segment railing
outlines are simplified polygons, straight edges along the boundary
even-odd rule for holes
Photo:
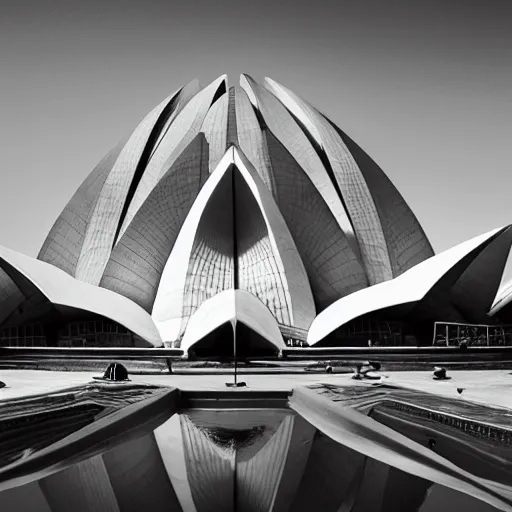
[[[98,359],[102,360],[109,359],[143,360],[162,359],[181,359],[184,353],[181,349],[160,348],[102,347],[0,347],[0,359],[14,358],[19,359],[27,358],[36,359]]]
[[[110,347],[115,348],[134,347],[134,340],[132,334],[120,333],[98,333],[87,337],[78,336],[70,337],[60,337],[56,343],[56,348],[60,347],[64,348],[97,347]],[[33,348],[42,347],[47,347],[48,343],[45,336],[4,336],[0,338],[0,347],[29,347]]]
[[[21,337],[15,336],[17,337],[0,337],[0,347],[46,347],[46,336],[29,336]]]
[[[435,322],[434,326],[432,346],[438,346],[455,347],[462,346],[499,347],[512,346],[512,325],[497,325],[475,324],[469,324],[449,322]]]

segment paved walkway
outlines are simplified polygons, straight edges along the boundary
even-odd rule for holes
[[[485,404],[504,407],[512,409],[512,376],[508,371],[498,370],[485,370],[483,371],[455,371],[449,372],[453,379],[445,381],[433,381],[431,372],[384,372],[382,382],[430,393],[438,394],[458,400],[468,400]],[[101,374],[97,372],[70,372],[19,370],[1,370],[0,379],[6,383],[7,387],[0,389],[0,400],[53,392],[70,387],[86,384],[92,381],[92,377]],[[354,384],[349,374],[332,374],[304,373],[302,374],[267,374],[241,375],[240,379],[247,383],[248,389],[261,390],[291,390],[296,387],[316,383],[326,383],[335,385]],[[177,374],[143,375],[131,375],[132,382],[176,387],[183,390],[227,390],[225,383],[232,380],[231,376],[210,373],[203,375],[181,375]],[[457,388],[464,388],[462,395],[457,392]]]

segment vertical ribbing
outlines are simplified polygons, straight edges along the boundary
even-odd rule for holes
[[[236,120],[235,94],[235,88],[230,86],[229,90],[228,113],[227,134],[226,149],[233,145],[238,145],[237,123]]]

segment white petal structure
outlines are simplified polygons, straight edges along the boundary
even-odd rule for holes
[[[177,93],[165,100],[151,112],[134,131],[123,148],[105,180],[88,224],[76,270],[76,278],[97,285],[100,281],[118,232],[118,227],[123,220],[122,215],[127,197],[136,178],[137,169],[149,142],[154,129],[161,119],[172,106]]]
[[[247,75],[241,75],[240,84],[229,87],[224,74],[202,89],[194,80],[159,104],[140,125],[105,157],[78,190],[55,223],[37,258],[57,267],[76,279],[128,298],[150,314],[164,342],[179,342],[186,334],[188,321],[204,303],[227,290],[245,290],[258,299],[271,313],[284,336],[305,340],[314,318],[342,298],[395,278],[433,255],[432,248],[413,213],[382,171],[350,138],[310,104],[281,84],[267,78],[262,85]],[[7,278],[0,296],[0,321],[15,322],[20,292]]]
[[[39,259],[56,266],[73,276],[75,276],[89,222],[93,213],[104,184],[127,140],[121,142],[108,153],[99,163],[78,189],[56,221],[46,239],[38,255]]]
[[[277,357],[298,339],[319,346],[332,344],[344,328],[350,335],[356,323],[387,321],[422,329],[430,339],[433,322],[512,323],[512,225],[491,231],[435,256],[416,217],[395,187],[373,160],[334,123],[291,90],[268,78],[261,85],[246,74],[231,88],[224,74],[203,89],[195,80],[166,99],[97,165],[58,217],[36,259],[0,247],[0,344],[43,345],[87,344],[91,328],[97,344],[160,346],[168,342],[178,343],[189,358],[259,357]],[[262,392],[251,403],[252,391],[227,395],[212,407],[194,408],[194,399],[155,376],[151,384],[92,385],[2,404],[0,447],[0,510],[53,511],[168,511],[334,512],[395,511],[411,512],[446,509],[474,510],[488,504],[498,510],[512,510],[510,414],[501,409],[432,394],[394,386],[313,384],[304,389],[279,379],[279,391]],[[10,421],[23,403],[23,421]]]
[[[508,232],[502,238],[505,243],[501,249],[501,260],[488,262],[487,269],[492,271],[494,278],[499,277],[499,284],[489,312],[492,316],[500,314],[500,311],[504,312],[512,300],[512,229],[509,228]],[[503,269],[500,276],[499,270]],[[509,315],[503,315],[506,317]]]
[[[70,276],[65,272],[51,265],[0,246],[0,266],[3,270],[19,288],[29,300],[33,298],[35,292],[47,299],[49,303],[59,308],[71,308],[75,310],[91,313],[110,319],[122,325],[148,342],[152,345],[158,346],[162,344],[161,338],[149,314],[129,299],[123,296],[102,288],[85,283]]]
[[[190,319],[185,335],[182,341],[181,348],[187,352],[197,343],[224,324],[230,324],[231,328],[235,330],[238,323],[243,324],[260,336],[266,342],[272,345],[276,351],[280,351],[285,346],[276,320],[262,302],[250,293],[244,290],[225,290],[203,303]]]
[[[173,121],[168,130],[164,135],[159,145],[152,154],[136,186],[134,195],[129,204],[121,230],[121,234],[126,228],[137,211],[159,181],[186,147],[198,134],[217,93],[226,89],[225,76],[221,76],[204,89],[197,93],[183,108]]]
[[[502,309],[506,306],[509,305],[512,300],[512,283],[508,282],[504,287],[499,290],[496,296],[491,309],[490,312],[491,315],[495,315]]]
[[[359,254],[356,238],[353,227],[340,197],[319,156],[310,143],[306,135],[281,102],[274,96],[248,76],[243,75],[242,86],[246,91],[250,90],[256,99],[255,106],[262,117],[266,126],[287,149],[303,169],[318,190],[336,218],[341,228],[346,234],[354,250]]]
[[[393,275],[385,238],[377,211],[369,188],[354,158],[334,129],[316,110],[293,93],[270,79],[266,79],[267,86],[309,132],[315,143],[325,155],[326,167],[330,168],[335,180],[337,187],[341,192],[347,211],[356,234],[361,252],[361,257],[367,271],[370,284],[374,284],[391,279]]]
[[[227,143],[228,101],[229,103],[229,95],[225,92],[212,106],[205,118],[200,131],[204,134],[209,145],[210,155],[209,153],[210,173],[215,169],[226,151]]]
[[[166,340],[178,339],[182,331],[182,318],[189,319],[195,301],[196,307],[215,294],[233,287],[233,243],[229,234],[232,224],[232,208],[221,208],[231,198],[230,191],[218,186],[224,174],[221,170],[229,168],[229,154],[225,156],[218,166],[219,172],[212,174],[196,198],[175,242],[175,249],[171,253],[161,275],[160,283],[154,303],[152,316]],[[186,296],[186,290],[194,274],[212,280],[209,286],[199,287],[198,292],[202,295]],[[199,253],[203,250],[210,257],[204,261],[206,265],[211,264],[216,272],[212,276],[198,268],[197,260],[201,259]],[[203,224],[210,222],[214,231],[205,235],[206,239],[195,242],[197,235],[201,235],[200,225],[203,218]],[[224,180],[225,185],[230,185],[229,180]],[[215,209],[216,204],[222,205]]]
[[[184,222],[198,194],[208,177],[208,146],[203,134],[199,134],[184,151],[150,194],[112,251],[100,284],[102,286],[132,299],[151,313],[161,276]]]
[[[287,226],[269,192],[253,167],[240,151],[233,146],[226,153],[197,198],[175,244],[175,248],[163,272],[153,311],[155,321],[166,339],[175,339],[185,331],[188,319],[202,303],[219,293],[234,286],[234,260],[236,251],[239,288],[251,292],[265,304],[281,324],[307,329],[315,317],[315,307],[306,272]],[[233,202],[233,186],[238,189]]]
[[[3,322],[25,299],[23,293],[13,280],[9,276],[4,270],[0,270],[0,322]]]
[[[353,250],[349,239],[341,228],[319,192],[287,150],[272,134],[268,133],[266,137],[274,179],[274,188],[277,202],[292,234],[307,271],[317,306],[321,310],[337,299],[368,286],[368,277],[360,260]]]
[[[480,258],[485,257],[485,249],[489,250],[490,261],[496,261],[496,244],[500,243],[503,236],[508,243],[507,252],[510,247],[510,228],[501,228],[476,237],[441,253],[419,264],[395,279],[360,291],[337,301],[317,316],[312,324],[308,334],[308,344],[315,345],[338,328],[359,317],[374,312],[405,304],[414,305],[426,299],[437,287],[441,287],[441,298],[443,304],[436,303],[437,310],[446,317],[457,304],[452,298],[451,292],[465,280],[471,300],[478,295],[486,297],[476,279],[481,273],[477,272],[472,276],[472,267],[478,263]],[[487,301],[492,301],[494,296],[491,290],[491,297],[487,291]],[[501,269],[498,267],[493,270],[496,275],[501,275]],[[464,321],[464,317],[460,315],[455,321]],[[480,309],[485,314],[490,306],[486,309]],[[489,260],[485,261],[489,267]]]
[[[234,101],[236,112],[236,118],[237,136],[238,144],[246,156],[250,160],[270,191],[276,195],[274,175],[266,142],[264,132],[261,127],[254,109],[245,90],[237,86],[234,90],[235,97]]]

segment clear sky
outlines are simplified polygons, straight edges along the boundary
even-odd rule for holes
[[[0,121],[1,157],[0,244],[35,256],[50,228],[69,198],[100,158],[163,98],[196,76],[204,85],[225,72],[233,83],[243,71],[259,80],[268,75],[315,104],[375,158],[408,201],[438,252],[488,230],[512,222],[512,172],[510,149],[512,142],[512,2],[505,0],[352,0],[262,0],[247,2],[218,0],[168,1],[112,0],[20,0],[3,3],[0,19]]]

